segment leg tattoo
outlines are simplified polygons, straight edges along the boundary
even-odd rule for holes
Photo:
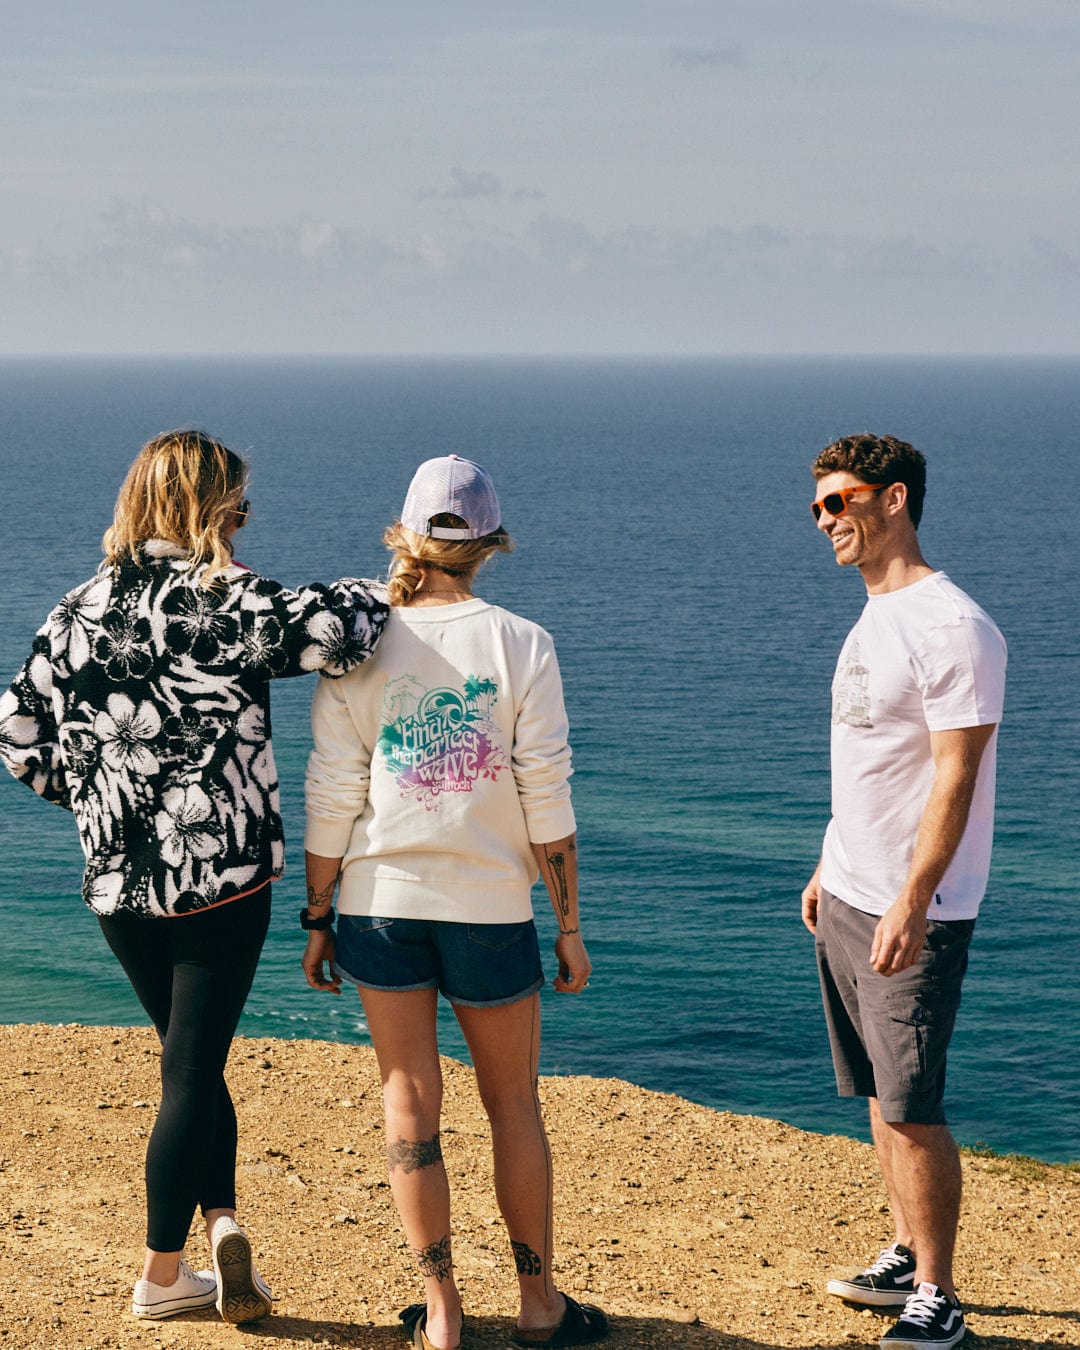
[[[386,1143],[386,1163],[392,1173],[395,1168],[401,1168],[407,1172],[417,1172],[422,1168],[430,1168],[443,1160],[443,1147],[439,1141],[439,1135],[435,1134],[431,1139],[397,1139],[397,1143]]]
[[[451,1240],[449,1234],[443,1238],[421,1249],[413,1248],[422,1275],[426,1278],[433,1278],[439,1283],[451,1278],[453,1266],[451,1251]]]
[[[518,1275],[531,1276],[536,1276],[541,1274],[543,1270],[542,1260],[527,1244],[511,1241]]]
[[[401,1166],[406,1174],[416,1171],[442,1161],[440,1137],[438,1133],[429,1140],[408,1141],[401,1137],[395,1142],[388,1144],[387,1151],[388,1168],[391,1174],[396,1166]]]

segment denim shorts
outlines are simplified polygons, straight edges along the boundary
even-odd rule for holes
[[[525,999],[545,984],[534,922],[479,924],[355,915],[338,915],[333,973],[361,988],[390,992],[438,988],[451,1003],[472,1007],[504,1006]]]
[[[888,977],[871,968],[869,954],[879,916],[859,911],[823,889],[818,910],[816,952],[838,1092],[842,1096],[876,1097],[886,1123],[944,1124],[946,1055],[960,1001],[975,920],[929,921],[923,952],[915,965]]]

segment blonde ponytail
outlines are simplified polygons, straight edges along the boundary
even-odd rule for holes
[[[388,592],[390,605],[396,607],[409,605],[418,590],[426,569],[435,569],[471,584],[477,571],[496,552],[511,552],[514,544],[507,532],[501,529],[480,539],[456,541],[437,539],[417,534],[396,521],[384,531],[383,542],[392,554],[389,572]],[[456,517],[447,517],[444,522],[440,517],[435,523],[459,523]]]

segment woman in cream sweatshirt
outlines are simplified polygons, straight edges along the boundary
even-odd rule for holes
[[[551,638],[541,627],[473,596],[473,577],[492,552],[511,549],[490,477],[476,464],[452,455],[424,462],[415,474],[400,518],[384,536],[392,554],[389,621],[376,656],[364,669],[318,689],[312,709],[314,744],[307,773],[307,904],[300,917],[309,939],[302,963],[310,986],[338,994],[343,979],[357,984],[382,1074],[390,1182],[402,1222],[425,1282],[426,1300],[400,1314],[416,1346],[450,1350],[460,1344],[462,1311],[452,1267],[449,1187],[440,1149],[441,1077],[435,1024],[438,993],[450,1001],[467,1040],[492,1132],[497,1200],[506,1223],[520,1287],[517,1345],[588,1345],[607,1335],[607,1317],[557,1291],[552,1280],[552,1172],[536,1084],[539,1056],[541,967],[529,892],[540,870],[558,921],[556,991],[580,994],[592,969],[579,928],[575,821],[570,801],[570,755],[559,671]],[[338,890],[337,932],[331,903]]]

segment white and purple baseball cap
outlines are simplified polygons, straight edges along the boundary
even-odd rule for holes
[[[501,527],[501,510],[492,480],[486,470],[472,461],[452,454],[424,461],[417,469],[409,486],[401,516],[401,524],[415,534],[443,540],[479,539],[496,532]],[[432,517],[450,513],[467,522],[464,528],[432,525]]]

